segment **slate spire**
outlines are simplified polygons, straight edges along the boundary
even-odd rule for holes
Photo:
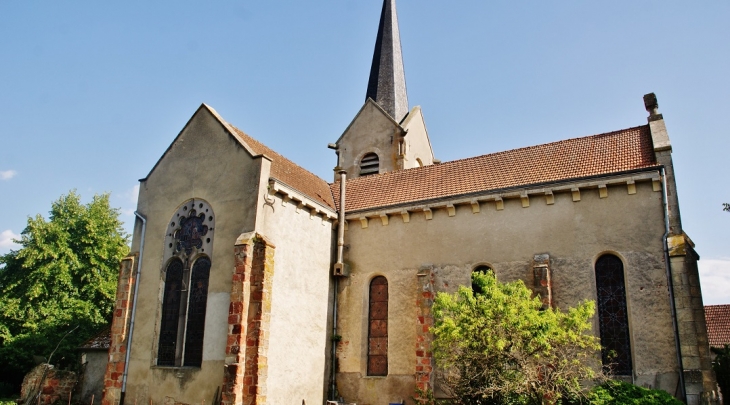
[[[395,0],[384,0],[372,63],[366,98],[371,98],[376,102],[398,122],[409,112],[404,69]]]

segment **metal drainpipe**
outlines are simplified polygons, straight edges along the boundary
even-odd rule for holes
[[[135,284],[129,332],[127,339],[128,341],[125,356],[125,362],[119,405],[123,405],[126,392],[126,388],[128,373],[131,345],[135,322],[139,284],[141,273],[141,267],[143,255],[146,230],[146,218],[135,210],[134,214],[142,221],[142,233],[140,243],[140,252],[137,267],[137,273],[135,277]]]
[[[339,171],[340,177],[340,208],[338,222],[337,257],[337,264],[343,264],[344,242],[345,203],[346,181],[346,170]],[[332,339],[331,360],[331,377],[330,400],[336,400],[336,349],[337,342]],[[332,337],[337,336],[337,303],[339,278],[335,276],[333,300],[333,326]]]
[[[681,350],[680,336],[678,326],[676,305],[675,300],[673,283],[667,239],[670,232],[668,201],[666,179],[665,168],[663,165],[660,170],[660,174],[662,178],[662,195],[664,212],[665,226],[665,232],[662,238],[666,271],[667,276],[673,327],[675,342],[675,347],[677,354],[677,358],[679,369],[680,400],[686,403],[686,390],[683,370],[684,372]]]

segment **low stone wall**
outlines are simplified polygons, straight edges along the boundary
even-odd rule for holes
[[[43,363],[37,366],[24,377],[23,383],[21,389],[21,397],[18,403],[32,405],[50,405],[56,402],[68,402],[69,397],[76,385],[77,381],[77,377],[76,373],[69,371],[55,370],[52,365]],[[40,391],[40,401],[37,397]]]

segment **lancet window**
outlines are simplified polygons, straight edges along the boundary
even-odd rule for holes
[[[373,279],[370,284],[369,295],[368,355],[367,374],[370,376],[387,376],[388,372],[388,282],[386,278],[382,276],[378,276]]]
[[[163,276],[163,299],[161,304],[159,341],[157,351],[157,365],[175,367],[200,367],[203,360],[205,321],[212,252],[212,241],[214,229],[214,218],[212,208],[203,200],[189,200],[178,209],[170,222],[165,240],[165,260],[167,264]]]
[[[632,360],[628,317],[627,308],[624,270],[622,261],[615,255],[607,254],[600,257],[597,261],[595,267],[598,304],[598,313],[601,343],[602,347],[602,361],[604,368],[608,370],[615,375],[632,375]]]

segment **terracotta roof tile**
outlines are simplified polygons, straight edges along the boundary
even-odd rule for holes
[[[326,206],[333,209],[335,208],[334,200],[328,183],[314,174],[304,169],[278,153],[243,132],[234,126],[229,124],[232,129],[236,131],[237,135],[243,139],[246,144],[258,154],[264,154],[272,159],[271,170],[271,177],[279,180],[289,186],[304,194],[313,200]]]
[[[355,211],[488,191],[620,172],[657,166],[649,129],[646,125],[613,132],[517,149],[422,167],[356,178],[347,181],[347,211]],[[337,183],[330,185],[338,203],[339,187]]]
[[[80,346],[79,349],[86,350],[108,350],[110,346],[111,340],[111,329],[112,328],[108,327],[103,330],[95,335]]]
[[[730,305],[713,305],[705,306],[705,315],[706,319],[709,344],[712,347],[722,347],[727,344],[730,344]]]

